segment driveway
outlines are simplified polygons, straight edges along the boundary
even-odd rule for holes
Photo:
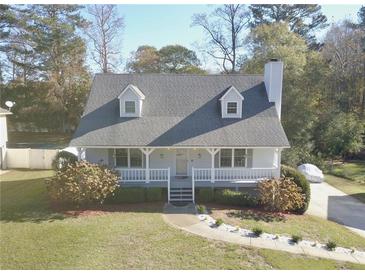
[[[345,226],[364,237],[365,237],[365,204],[326,183],[311,183],[311,199],[307,214],[313,215],[334,221]]]

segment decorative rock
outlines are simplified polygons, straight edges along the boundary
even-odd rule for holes
[[[200,219],[199,220],[204,222],[211,227],[219,230],[228,232],[237,233],[243,237],[256,237],[252,231],[247,229],[241,228],[237,226],[235,227],[231,225],[227,224],[223,224],[219,226],[216,226],[216,220],[207,214],[200,214],[196,216]],[[276,241],[290,245],[294,245],[293,244],[290,237],[285,236],[281,236],[267,233],[263,233],[259,238],[269,241],[276,240]],[[340,254],[350,254],[354,256],[365,257],[365,252],[356,250],[357,249],[352,249],[341,247],[336,247],[332,252]],[[317,241],[302,240],[297,244],[303,247],[317,249],[323,249],[328,250],[325,244],[322,244]]]

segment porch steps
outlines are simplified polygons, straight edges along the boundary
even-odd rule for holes
[[[173,202],[191,202],[193,201],[192,188],[171,188],[170,191],[170,201]]]

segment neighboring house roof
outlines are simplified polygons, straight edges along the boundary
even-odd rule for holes
[[[97,74],[94,78],[91,90],[83,116],[70,144],[77,147],[98,146],[112,147],[117,146],[187,146],[261,147],[288,147],[289,143],[278,117],[274,104],[268,101],[262,75],[207,75],[155,74]],[[142,117],[136,118],[120,117],[118,97],[121,91],[129,85],[134,85],[146,96],[143,104]],[[241,119],[222,119],[219,104],[219,100],[231,85],[235,87],[245,99],[243,103],[243,114]]]
[[[0,115],[8,115],[13,114],[11,112],[7,110],[0,107]]]

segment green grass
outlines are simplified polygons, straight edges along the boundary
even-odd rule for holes
[[[262,228],[264,232],[275,234],[280,234],[289,236],[294,235],[301,235],[305,239],[317,241],[325,243],[329,240],[333,240],[340,246],[352,248],[352,246],[365,251],[365,239],[349,230],[349,229],[334,222],[323,219],[319,217],[308,215],[282,215],[271,213],[273,214],[261,214],[255,211],[249,210],[241,210],[217,207],[217,208],[212,207],[211,209],[213,218],[222,218],[227,223],[249,229],[258,228]]]
[[[44,182],[44,178],[51,175],[51,171],[27,171],[17,170],[0,176],[0,201],[1,205],[0,240],[0,269],[7,269],[270,269],[274,268],[283,269],[365,269],[365,265],[360,265],[316,258],[269,250],[249,248],[238,245],[209,240],[189,234],[169,226],[163,220],[161,214],[162,203],[123,206],[117,211],[110,211],[103,214],[74,217],[55,212],[49,207]]]
[[[350,162],[342,164],[335,164],[332,169],[329,173],[333,175],[351,180],[355,181],[359,183],[363,183],[365,188],[365,162],[361,162],[360,161],[356,162]]]
[[[364,203],[365,203],[365,183],[362,183],[331,175],[325,175],[325,182],[342,191],[347,194],[348,194]]]

